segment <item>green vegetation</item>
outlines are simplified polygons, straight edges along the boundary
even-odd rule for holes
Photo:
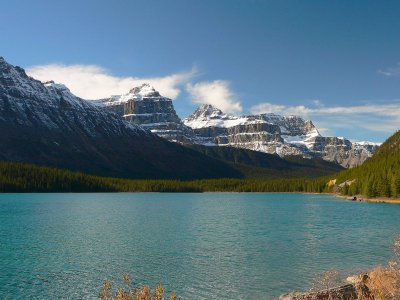
[[[347,182],[349,183],[354,180],[351,184],[344,184],[340,192],[345,195],[356,195],[360,194],[370,198],[377,197],[388,197],[397,198],[400,193],[400,130],[392,136],[380,147],[375,155],[361,166],[343,171],[333,177],[337,179],[336,183],[339,184]]]
[[[237,192],[321,192],[326,191],[326,186],[327,178],[311,179],[274,179],[270,180],[256,179],[214,179],[187,181],[167,180],[136,180],[111,178],[88,175],[83,173],[19,163],[9,162],[0,162],[0,192],[212,192],[216,191]]]

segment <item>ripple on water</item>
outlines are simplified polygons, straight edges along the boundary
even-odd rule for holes
[[[399,232],[400,206],[342,201],[329,195],[204,193],[199,194],[0,194],[0,299],[7,297],[14,299],[22,298],[41,299],[47,298],[90,299],[96,298],[103,280],[107,278],[119,283],[121,274],[128,272],[136,284],[152,284],[163,282],[168,292],[173,289],[185,299],[273,299],[283,292],[308,288],[311,280],[315,275],[333,267],[346,271],[362,270],[386,261],[391,255],[391,242]]]

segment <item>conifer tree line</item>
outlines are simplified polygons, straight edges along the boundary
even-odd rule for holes
[[[276,179],[272,180],[254,179],[212,179],[188,181],[172,180],[135,180],[101,177],[89,175],[82,173],[59,169],[12,162],[0,162],[0,192],[204,192],[211,191],[248,192],[321,192],[325,189],[327,179]]]

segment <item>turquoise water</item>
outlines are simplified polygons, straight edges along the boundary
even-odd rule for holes
[[[331,268],[352,272],[367,269],[390,258],[392,241],[400,232],[400,205],[374,204],[344,201],[329,195],[207,193],[203,194],[0,194],[0,299],[95,299],[100,289],[102,282],[106,278],[116,282],[123,273],[129,273],[137,284],[162,282],[168,291],[172,288],[184,299],[274,299],[284,291],[308,289],[310,280],[318,273]]]

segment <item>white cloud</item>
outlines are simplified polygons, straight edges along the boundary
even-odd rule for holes
[[[380,104],[382,105],[372,104],[356,106],[347,106],[325,107],[309,108],[302,105],[300,106],[293,106],[277,105],[269,103],[261,103],[251,107],[251,113],[277,113],[286,115],[295,114],[299,115],[306,116],[310,114],[316,115],[337,114],[345,114],[349,115],[360,114],[367,114],[369,113],[377,115],[386,116],[391,116],[395,117],[400,116],[400,101],[395,101],[394,103]]]
[[[300,106],[292,106],[278,105],[266,102],[265,103],[261,103],[251,107],[250,110],[252,114],[269,113],[274,113],[284,115],[294,115],[307,116],[310,109],[302,105]]]
[[[383,75],[391,77],[400,76],[400,63],[397,63],[394,67],[390,67],[380,70],[378,70],[378,74],[379,73]]]
[[[378,132],[392,133],[400,128],[400,101],[395,100],[390,103],[380,104],[370,104],[354,106],[341,106],[327,107],[323,106],[310,108],[305,106],[296,106],[278,105],[270,103],[261,103],[251,107],[250,111],[254,114],[267,113],[274,113],[284,115],[298,115],[314,121],[320,127],[325,128],[329,128],[331,133],[340,128],[354,129],[358,128]]]
[[[239,113],[242,111],[242,107],[240,101],[238,101],[234,94],[230,89],[229,82],[221,80],[216,80],[209,82],[201,82],[193,84],[189,82],[186,86],[186,88],[191,97],[191,99],[194,103],[201,104],[210,104],[220,109],[224,112],[229,113]]]
[[[27,74],[39,80],[44,81],[54,80],[55,82],[65,84],[71,91],[71,92],[84,99],[98,99],[126,93],[131,89],[136,86],[146,83],[150,84],[163,95],[173,99],[177,97],[181,91],[180,87],[196,75],[196,69],[192,69],[191,71],[173,74],[162,77],[138,78],[140,77],[120,77],[112,75],[104,68],[94,65],[74,65],[51,64],[47,65],[32,66],[26,69]]]
[[[140,77],[123,77],[115,76],[102,67],[95,65],[78,65],[48,64],[29,67],[26,70],[28,75],[42,81],[54,80],[55,82],[64,84],[76,95],[87,100],[106,98],[112,95],[118,95],[126,93],[131,89],[144,83],[149,83],[164,96],[174,99],[179,95],[184,85],[189,93],[193,102],[198,103],[207,103],[212,104],[226,112],[231,113],[237,113],[242,111],[242,106],[230,89],[229,82],[221,80],[206,82],[193,83],[192,80],[198,73],[195,67],[190,71],[172,74],[166,76],[160,77],[138,78]]]

